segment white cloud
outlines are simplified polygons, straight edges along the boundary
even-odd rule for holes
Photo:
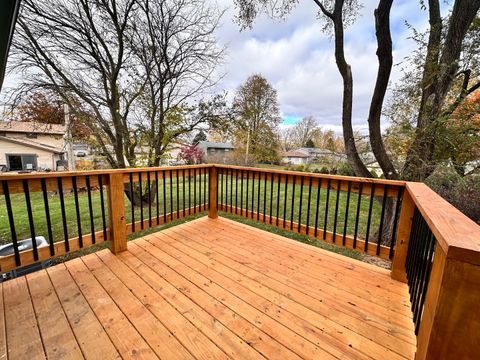
[[[218,34],[220,41],[228,45],[228,53],[223,70],[227,73],[218,87],[228,91],[231,97],[238,86],[251,74],[260,73],[266,77],[278,91],[282,114],[291,117],[316,116],[325,127],[337,130],[341,129],[342,81],[335,63],[333,42],[321,31],[322,24],[317,18],[317,8],[313,1],[301,2],[284,21],[272,20],[265,16],[260,16],[252,30],[239,31],[239,26],[232,21],[235,10],[231,2],[224,0],[222,4],[230,6],[225,16],[223,25]],[[354,78],[354,98],[353,123],[357,128],[365,127],[371,95],[374,87],[378,63],[376,55],[376,45],[373,12],[379,1],[366,1],[363,9],[355,24],[345,31],[345,50],[347,61],[351,64]],[[405,0],[394,2],[391,14],[391,24],[394,47],[394,62],[398,63],[415,48],[415,44],[407,37],[412,34],[405,24],[405,20],[422,31],[427,25],[427,15],[416,1]],[[400,67],[394,67],[391,78],[393,82],[400,78]]]

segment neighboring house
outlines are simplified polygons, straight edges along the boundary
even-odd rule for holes
[[[298,148],[282,153],[282,162],[285,163],[294,165],[309,164],[320,163],[332,161],[339,161],[346,160],[346,155],[344,154],[334,152],[326,149],[310,148]]]
[[[64,125],[50,124],[43,124],[31,122],[24,122],[10,121],[8,122],[0,122],[0,165],[5,166],[7,171],[53,170],[57,170],[57,160],[64,160],[65,146],[64,136],[66,131]]]
[[[309,156],[306,152],[298,150],[291,150],[282,153],[282,162],[287,164],[294,165],[298,165],[307,164],[308,162]]]
[[[224,155],[229,152],[233,151],[235,149],[232,143],[228,142],[217,142],[201,141],[197,146],[204,151],[205,155],[207,156],[220,155]]]

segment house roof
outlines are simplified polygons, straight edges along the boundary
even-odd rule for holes
[[[57,154],[61,154],[65,152],[65,151],[59,148],[46,144],[41,143],[28,139],[22,139],[0,136],[0,141],[5,141],[17,144],[23,145],[27,147],[39,149],[49,152]]]
[[[214,142],[202,141],[197,145],[201,148],[208,149],[208,148],[225,149],[234,149],[234,147],[232,143],[228,142]]]
[[[33,122],[7,121],[0,121],[0,132],[30,133],[45,134],[61,135],[65,134],[66,130],[65,125],[59,124],[48,124]]]
[[[291,151],[283,152],[282,155],[284,157],[293,157],[304,158],[308,158],[309,156],[309,154],[304,152],[305,151],[297,150],[289,150]]]

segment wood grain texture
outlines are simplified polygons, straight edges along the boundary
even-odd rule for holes
[[[402,311],[409,300],[406,284],[391,279],[389,271],[223,218],[212,219],[203,217],[129,242],[127,251],[114,255],[107,249],[56,266],[24,278],[8,281],[2,284],[5,302],[5,331],[9,352],[20,334],[29,338],[29,354],[39,355],[28,358],[56,357],[53,349],[58,348],[58,355],[71,348],[71,358],[104,359],[132,358],[219,359],[412,359],[417,348],[410,313]]]
[[[422,183],[407,183],[407,189],[426,222],[436,238],[438,244],[442,247],[445,252],[447,257],[476,265],[480,265],[480,226],[460,212],[460,211],[438,195],[426,185]]]

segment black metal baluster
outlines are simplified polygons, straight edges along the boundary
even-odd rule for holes
[[[249,190],[249,170],[246,170],[247,174],[246,179],[246,216],[248,219],[248,206]]]
[[[148,196],[148,209],[149,223],[149,227],[152,227],[152,206],[151,187],[151,182],[150,177],[151,173],[149,172],[147,172],[147,178]]]
[[[185,169],[182,169],[182,192],[183,210],[183,217],[187,216],[186,215],[186,198],[185,181]],[[218,204],[218,198],[217,200],[217,206]]]
[[[263,203],[264,201],[263,212],[263,221],[265,224],[266,220],[266,205],[267,187],[267,173],[264,173],[264,196]],[[271,214],[270,217],[271,219]],[[273,174],[272,175],[273,177]]]
[[[255,171],[253,171],[252,174],[252,196],[251,200],[252,206],[251,217],[252,219],[254,218],[254,214],[255,196]]]
[[[96,244],[95,232],[94,217],[93,212],[93,208],[91,192],[90,176],[86,175],[85,179],[86,179],[87,194],[88,202],[89,214],[90,226],[91,234],[92,244]]]
[[[20,266],[21,264],[19,253],[17,238],[16,230],[15,225],[9,190],[8,183],[6,180],[2,180],[2,184],[5,201],[7,214],[9,222],[10,229],[12,241],[14,249],[14,254],[15,262],[16,266]],[[58,178],[59,180],[62,178]]]
[[[238,212],[238,169],[235,169],[235,214],[239,213]]]
[[[224,193],[223,189],[224,179],[224,169],[219,169],[219,175],[217,176],[221,177],[220,182],[220,203],[222,207],[222,211],[223,209],[223,197]]]
[[[106,216],[104,200],[103,183],[103,179],[102,175],[98,175],[98,179],[100,196],[101,212],[102,220],[102,224],[104,241],[108,240],[107,239],[107,231]]]
[[[334,222],[332,238],[333,243],[335,243],[337,234],[336,233],[337,228],[338,212],[340,195],[341,181],[342,180],[337,180],[337,186],[336,199],[334,217]]]
[[[294,215],[295,199],[295,195],[296,179],[296,175],[293,175],[292,192],[291,208],[290,221],[290,230],[293,230],[293,219]]]
[[[228,199],[229,201],[228,192],[228,181],[229,169],[226,169],[225,174],[225,211],[228,212]]]
[[[173,204],[173,183],[172,174],[172,170],[169,170],[170,189],[170,220],[172,221],[174,220],[173,215],[174,217]]]
[[[309,180],[308,198],[307,203],[307,212],[306,231],[307,236],[309,233],[310,218],[311,200],[312,182],[312,178],[310,175]]]
[[[261,213],[260,204],[260,196],[261,178],[261,174],[262,173],[258,172],[258,176],[257,191],[257,209],[256,207],[257,213],[257,221],[261,220],[260,219],[260,211]]]
[[[73,177],[72,178],[72,182],[74,194],[75,207],[76,211],[76,215],[77,225],[78,235],[79,247],[83,249],[83,241],[81,223],[80,210],[78,198],[77,180],[75,176]]]
[[[345,210],[344,227],[343,232],[342,245],[345,246],[346,242],[347,225],[348,221],[349,208],[350,202],[351,192],[352,182],[348,180],[348,184],[347,197]]]
[[[196,187],[197,181],[197,172],[195,167],[193,170],[193,188],[194,194],[193,198],[194,204],[194,213],[196,213],[197,207],[197,185]]]
[[[330,191],[331,179],[328,179],[327,184],[326,204],[325,208],[324,225],[323,236],[323,240],[326,240],[327,230],[328,215],[329,209],[329,203]]]
[[[364,251],[366,253],[368,249],[369,236],[370,234],[371,220],[373,207],[373,203],[375,194],[375,183],[371,183],[371,190],[369,207],[367,223],[366,236],[365,238]]]
[[[321,193],[322,181],[324,181],[320,178],[318,178],[317,194],[316,207],[315,221],[314,236],[316,238],[318,234],[318,222],[320,206]]]
[[[276,211],[276,226],[280,225],[279,224],[279,220],[280,198],[281,178],[281,174],[277,174],[277,192]],[[272,175],[271,185],[271,189],[270,208],[270,218],[271,220],[272,213],[272,209],[273,189],[273,185],[274,181],[273,179],[274,175],[272,172],[271,177]],[[270,221],[271,225],[272,221]]]
[[[402,200],[403,192],[403,188],[399,186],[398,190],[396,204],[394,217],[393,224],[392,235],[390,244],[389,255],[389,260],[393,259],[395,245],[397,236],[398,220],[400,212]]]
[[[164,224],[167,223],[167,210],[166,191],[166,175],[165,177],[166,172],[164,169],[162,172],[162,176],[163,194],[163,214]],[[190,214],[190,201],[189,203],[189,216]],[[190,175],[189,177],[189,188],[190,186]]]
[[[27,210],[30,232],[32,241],[33,251],[34,260],[36,261],[39,259],[38,256],[38,251],[36,239],[35,229],[32,209],[31,204],[29,188],[28,182],[25,178],[25,180],[22,180]]]
[[[159,205],[160,203],[159,187],[158,175],[158,171],[155,171],[156,197],[156,211],[157,227],[160,223],[159,219],[160,211]]]
[[[58,178],[57,179],[58,189],[60,201],[60,205],[62,218],[62,222],[64,235],[65,251],[69,253],[69,240],[66,216],[64,197],[63,188],[62,178],[60,177]]]
[[[203,211],[202,210],[202,169],[200,168],[197,170],[199,171],[198,178],[198,189],[199,207],[199,212]]]
[[[303,194],[304,182],[304,178],[305,177],[301,176],[301,184],[300,193],[299,208],[299,212],[298,229],[299,234],[301,231],[301,224],[302,210]]]
[[[360,183],[359,186],[358,198],[357,203],[356,215],[355,222],[354,233],[353,248],[356,249],[356,245],[358,234],[358,229],[360,214],[361,207],[361,203],[363,188],[363,183]]]
[[[378,236],[377,240],[376,255],[378,256],[380,255],[381,243],[383,232],[384,221],[386,204],[387,198],[388,187],[385,183],[384,187],[384,191],[383,196],[381,213],[380,218],[380,222]]]
[[[415,323],[415,334],[418,335],[419,329],[421,323],[421,319],[424,307],[425,300],[431,272],[433,257],[435,250],[436,245],[436,241],[433,237],[430,246],[428,260],[425,279],[424,280],[424,284],[420,300],[420,303],[417,317],[414,319]]]
[[[272,223],[272,214],[273,196],[273,175],[275,175],[274,173],[270,173],[270,208],[267,210],[269,210],[270,222],[270,226]]]
[[[242,169],[241,171],[241,187],[240,204],[240,215],[243,216],[243,180],[244,174]]]
[[[142,173],[138,171],[139,192],[140,204],[140,222],[141,230],[145,229],[144,228],[144,222],[143,203],[143,190],[142,177]]]
[[[46,183],[46,179],[42,177],[41,181],[41,185],[44,203],[44,206],[46,218],[47,231],[48,235],[49,245],[50,255],[53,256],[55,255],[53,238],[51,221],[50,214],[49,204],[48,199],[48,195]]]
[[[233,168],[231,169],[230,178],[230,213],[233,213]]]
[[[177,220],[180,216],[180,192],[179,187],[180,189],[179,182],[179,170],[177,169],[175,169],[176,179],[176,212]]]
[[[287,202],[288,182],[288,174],[286,174],[285,177],[285,189],[284,200],[283,217],[283,228],[287,227],[286,226],[286,220]]]

